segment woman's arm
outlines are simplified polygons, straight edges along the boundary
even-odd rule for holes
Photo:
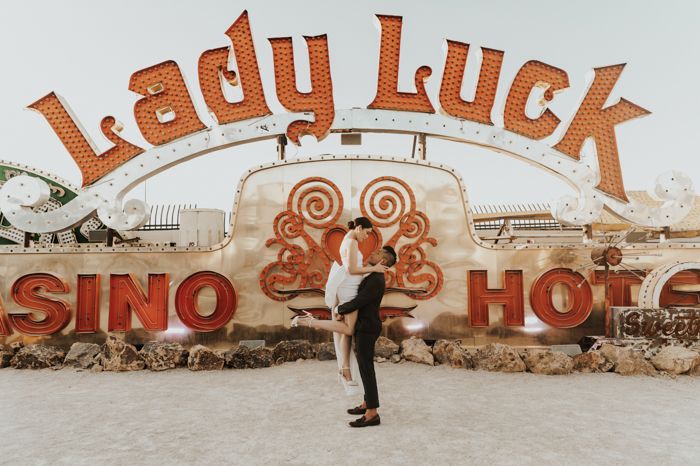
[[[309,327],[340,333],[347,335],[353,335],[358,313],[357,311],[343,315],[345,316],[343,321],[329,320],[322,320],[308,319],[308,325]]]
[[[374,266],[358,266],[355,258],[356,258],[358,250],[358,244],[356,240],[352,240],[350,241],[348,257],[343,259],[347,259],[347,269],[351,275],[357,275],[374,272],[383,272],[387,268],[381,264],[378,264]]]

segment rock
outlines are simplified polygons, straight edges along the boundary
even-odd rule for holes
[[[100,365],[107,371],[131,371],[144,369],[145,365],[134,346],[123,341],[115,337],[110,335],[102,346],[102,353],[100,359]]]
[[[237,369],[270,367],[273,361],[272,350],[261,346],[251,349],[246,346],[239,346],[224,353],[226,367]]]
[[[413,362],[431,365],[434,365],[434,358],[430,347],[421,339],[414,337],[410,338],[401,342],[400,348],[402,357],[407,360]]]
[[[513,372],[521,372],[525,371],[526,367],[520,356],[515,349],[507,345],[496,343],[491,343],[477,350],[477,355],[475,365],[478,369],[490,371]]]
[[[189,350],[188,367],[189,369],[194,371],[209,370],[219,370],[223,369],[225,362],[224,356],[213,350],[202,345],[196,345]]]
[[[627,351],[625,348],[605,343],[600,348],[600,352],[602,356],[606,358],[609,362],[613,364],[613,368],[617,364],[619,360],[621,355]]]
[[[399,354],[394,354],[388,359],[393,363],[398,363],[402,361],[401,355]]]
[[[441,364],[449,365],[454,368],[465,368],[469,369],[473,368],[474,364],[470,354],[458,343],[460,342],[445,340],[437,340],[433,346],[432,353],[436,361]]]
[[[244,369],[248,367],[248,362],[249,358],[250,350],[247,346],[238,346],[240,347],[235,347],[223,353],[224,358],[225,362],[225,367],[236,369]]]
[[[0,368],[9,367],[11,360],[15,353],[8,347],[3,346],[5,345],[0,345]]]
[[[10,349],[15,355],[22,347],[23,349],[24,345],[23,341],[19,340],[21,341],[16,341],[11,343],[10,345]]]
[[[383,357],[379,356],[375,356],[374,358],[374,362],[381,363],[383,363],[387,361],[387,359]]]
[[[95,365],[100,363],[100,345],[93,343],[85,343],[78,342],[73,343],[66,356],[64,362],[64,366],[73,367],[83,369],[87,369],[91,368]]]
[[[572,358],[562,352],[556,351],[538,350],[527,351],[522,359],[529,371],[533,373],[547,375],[563,375],[570,374],[574,364]]]
[[[644,351],[625,347],[616,346],[608,343],[603,343],[600,348],[600,352],[609,362],[613,364],[613,371],[622,375],[656,375],[656,370],[652,364],[644,358]]]
[[[54,367],[61,367],[65,357],[66,353],[58,347],[35,344],[24,347],[20,347],[11,360],[12,367],[19,369],[40,369]]]
[[[375,356],[382,357],[386,359],[390,359],[392,355],[393,355],[399,352],[399,345],[390,339],[382,336],[380,336],[377,340],[375,344]]]
[[[306,340],[292,340],[288,341],[281,341],[273,348],[273,360],[278,364],[285,362],[293,362],[299,359],[313,359],[315,356],[312,344]]]
[[[161,371],[175,368],[182,365],[181,364],[185,350],[181,344],[177,343],[167,343],[155,341],[146,342],[139,352],[140,357],[144,360],[145,367],[153,371]]]
[[[693,366],[688,373],[689,375],[694,376],[700,376],[700,356],[698,356],[695,360]]]
[[[335,346],[333,342],[327,342],[325,343],[320,343],[316,349],[317,359],[321,361],[332,360],[336,360]]]
[[[264,368],[272,366],[273,362],[273,354],[272,349],[260,346],[250,350],[251,361],[252,365],[249,367],[254,368]]]
[[[610,361],[598,350],[594,350],[573,357],[573,371],[585,373],[597,373],[608,372],[613,368],[614,364]]]
[[[615,365],[615,372],[621,375],[656,375],[656,370],[652,364],[644,358],[643,352],[629,350],[620,352],[618,357],[618,361]]]
[[[104,369],[101,365],[97,364],[96,364],[91,367],[90,371],[94,373],[103,372],[104,370]]]
[[[666,346],[659,351],[656,355],[651,358],[651,362],[656,369],[675,375],[683,374],[688,372],[693,368],[695,360],[699,357],[698,353],[684,347],[676,346]]]

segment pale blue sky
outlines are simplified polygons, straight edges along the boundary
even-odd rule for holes
[[[429,64],[434,70],[426,88],[435,106],[444,62],[443,43],[446,38],[506,51],[495,107],[502,107],[507,89],[520,66],[533,58],[568,71],[570,88],[557,96],[551,107],[565,123],[573,115],[585,89],[586,75],[592,68],[624,62],[628,64],[612,96],[611,103],[622,96],[652,111],[652,115],[619,126],[617,132],[626,189],[650,189],[657,175],[671,168],[686,172],[700,191],[700,163],[695,139],[699,123],[698,63],[700,4],[692,1],[463,1],[409,2],[405,1],[211,1],[78,0],[13,2],[4,4],[0,22],[0,50],[4,71],[0,78],[0,125],[3,134],[0,158],[43,168],[79,185],[81,174],[42,116],[23,108],[52,90],[63,96],[102,150],[109,146],[97,128],[104,115],[113,115],[125,125],[124,138],[147,148],[136,127],[132,108],[137,96],[126,89],[132,72],[169,59],[177,60],[188,82],[201,117],[211,125],[197,83],[197,59],[204,50],[229,44],[224,32],[243,10],[248,9],[268,103],[275,113],[284,111],[276,99],[269,37],[293,36],[301,88],[308,87],[308,62],[302,36],[328,33],[336,108],[366,107],[374,98],[379,44],[374,14],[404,15],[400,87],[410,92],[416,67]],[[567,185],[547,173],[499,154],[456,143],[430,141],[428,158],[457,167],[465,178],[472,202],[484,203],[552,200],[570,191]],[[276,158],[274,143],[266,142],[211,154],[161,174],[148,182],[148,203],[196,202],[201,206],[230,209],[237,180],[245,168]],[[289,150],[289,156],[310,156],[322,153],[376,153],[409,156],[413,139],[407,136],[365,135],[363,147],[340,147],[338,135]],[[473,86],[476,69],[468,64],[465,88]],[[143,198],[142,187],[131,194]]]

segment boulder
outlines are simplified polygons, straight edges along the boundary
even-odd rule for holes
[[[421,339],[412,336],[410,339],[402,341],[400,347],[402,357],[409,361],[430,365],[434,365],[434,358],[430,347]]]
[[[19,341],[12,342],[9,346],[11,351],[15,354],[22,348],[24,347],[24,345],[23,341],[19,340]]]
[[[252,349],[246,346],[240,346],[226,351],[224,354],[225,363],[226,367],[237,369],[270,367],[273,361],[272,350],[261,346]]]
[[[625,356],[630,350],[625,348],[606,343],[604,343],[600,348],[600,352],[603,357],[611,363],[613,364],[613,368],[616,366],[621,357]]]
[[[651,358],[651,362],[657,370],[664,371],[670,374],[677,375],[687,373],[693,368],[695,360],[699,357],[698,353],[684,347],[676,346],[666,346],[659,351],[656,355]]]
[[[272,349],[261,346],[250,350],[250,368],[264,368],[272,366],[273,362],[273,353]]]
[[[700,356],[698,356],[694,362],[693,366],[688,373],[689,375],[694,376],[700,376]]]
[[[655,375],[657,372],[653,365],[644,357],[644,353],[641,351],[625,350],[627,351],[620,351],[618,355],[618,360],[615,366],[615,372],[621,375],[629,376],[630,375]]]
[[[335,346],[333,342],[328,342],[324,343],[321,343],[317,345],[316,351],[317,359],[321,361],[332,360],[336,360]]]
[[[388,359],[393,363],[398,363],[402,361],[401,355],[399,354],[394,354]]]
[[[523,360],[528,370],[533,373],[547,375],[565,375],[571,373],[574,364],[572,358],[562,352],[557,351],[539,350],[525,352]]]
[[[90,369],[95,365],[100,363],[100,345],[93,343],[87,343],[78,342],[73,343],[66,356],[64,362],[64,366],[86,369]]]
[[[603,343],[600,348],[600,352],[609,362],[613,364],[613,371],[622,375],[654,375],[657,373],[655,367],[645,358],[643,349],[636,349],[612,345],[613,344]]]
[[[150,341],[145,344],[139,352],[139,354],[144,361],[146,368],[155,371],[161,371],[175,368],[182,365],[183,354],[185,353],[184,347],[178,343],[167,343],[154,341]]]
[[[189,369],[194,371],[209,370],[219,370],[223,369],[225,362],[224,356],[213,350],[202,345],[196,345],[189,350],[188,367]]]
[[[471,369],[474,367],[474,363],[469,353],[457,341],[443,340],[437,340],[433,346],[432,353],[436,361],[441,364],[448,365],[454,368],[464,368]]]
[[[5,345],[0,345],[0,368],[9,367],[11,360],[15,353],[8,347],[3,346]]]
[[[278,364],[285,362],[292,362],[301,359],[312,359],[315,357],[313,345],[308,340],[292,340],[288,341],[281,341],[273,348],[273,360]]]
[[[573,356],[573,371],[585,373],[597,373],[608,372],[613,368],[614,364],[610,361],[598,350],[595,350]]]
[[[516,350],[510,346],[499,343],[492,343],[478,349],[475,364],[478,369],[490,371],[513,372],[523,372],[527,367]]]
[[[399,345],[390,339],[380,335],[375,344],[375,356],[381,357],[386,359],[390,359],[393,355],[399,352]]]
[[[110,335],[102,346],[102,353],[100,359],[100,364],[105,371],[125,371],[144,370],[145,364],[139,355],[135,347],[115,337]]]
[[[13,356],[11,360],[12,367],[19,369],[27,369],[60,368],[64,360],[66,353],[58,347],[37,344],[36,344],[21,347]]]

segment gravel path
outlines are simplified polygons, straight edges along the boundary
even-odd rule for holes
[[[335,362],[302,361],[266,369],[196,373],[183,369],[168,372],[94,373],[65,369],[60,371],[0,370],[0,442],[0,464],[294,464],[579,464],[700,464],[700,378],[624,377],[613,374],[577,374],[569,376],[549,376],[479,372],[412,364],[378,364],[382,426],[355,430],[345,424],[353,418],[343,412],[358,401],[344,397],[334,378]]]

